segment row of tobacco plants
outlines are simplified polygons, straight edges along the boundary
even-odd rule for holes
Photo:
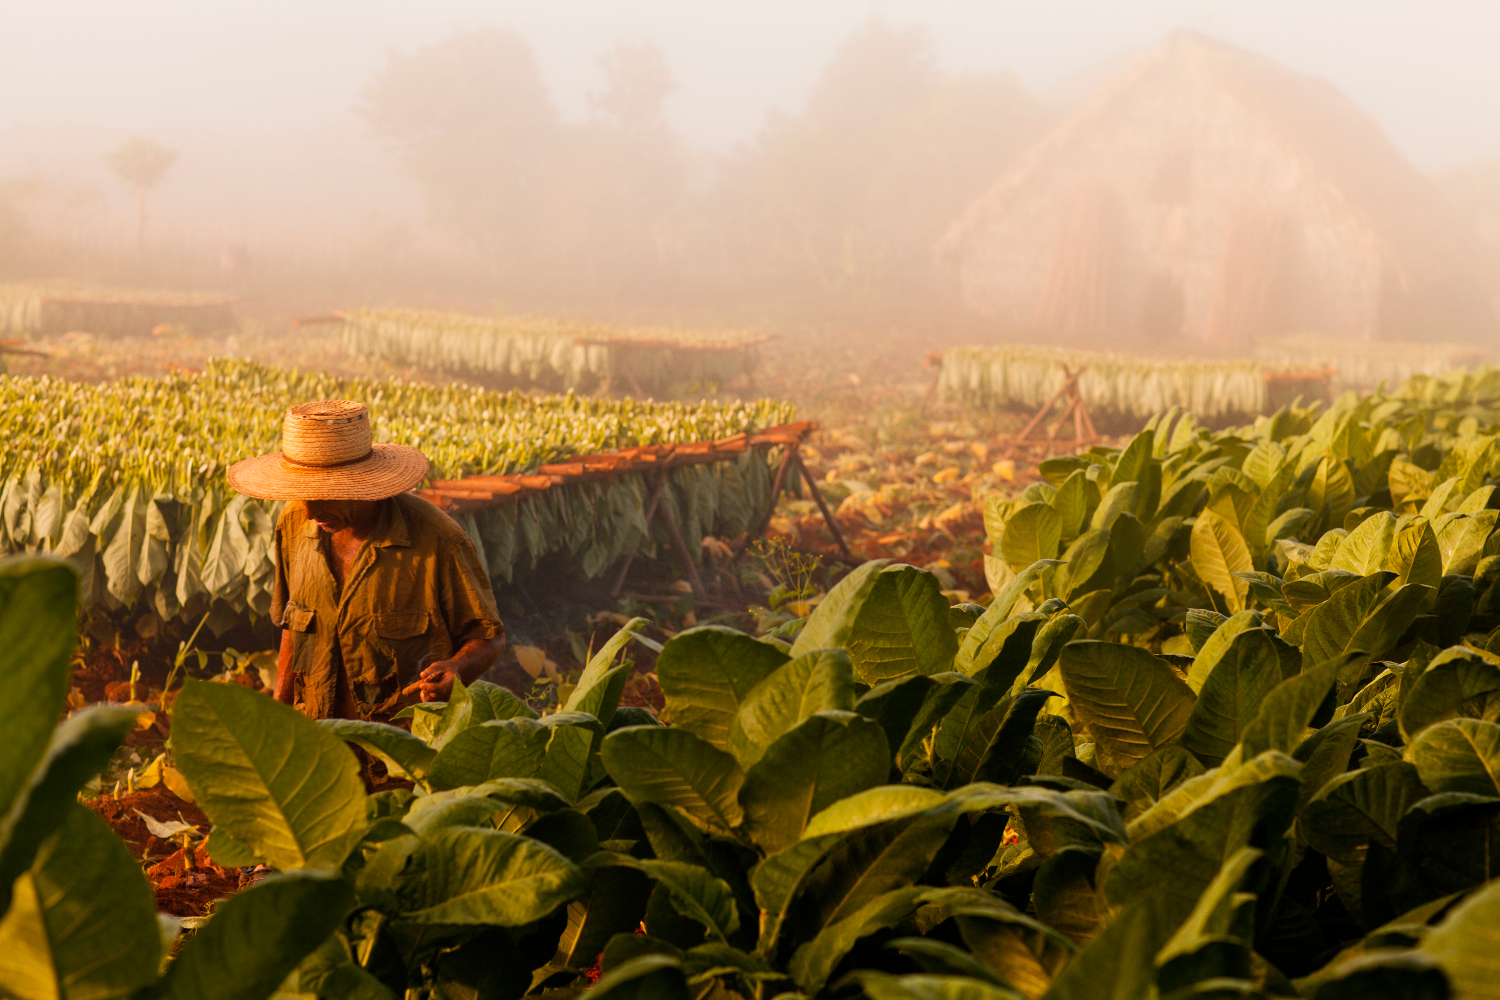
[[[235,494],[224,474],[234,461],[279,449],[283,417],[289,406],[312,399],[348,398],[370,407],[374,440],[417,447],[432,461],[432,478],[525,473],[565,458],[639,445],[710,441],[790,421],[793,407],[775,400],[688,403],[489,391],[460,384],[430,386],[394,380],[344,378],[218,358],[203,372],[124,378],[96,385],[43,377],[0,376],[0,554],[48,554],[67,559],[80,570],[88,608],[133,622],[144,614],[155,624],[173,622],[185,633],[211,609],[224,626],[267,613],[274,576],[273,529],[281,504]],[[648,487],[638,474],[612,484],[552,490],[470,524],[493,577],[510,580],[514,566],[529,569],[547,555],[576,554],[591,576],[629,552],[648,530],[641,516]],[[771,485],[763,456],[749,456],[729,470],[677,470],[667,497],[691,543],[713,527],[742,532],[754,509],[763,509]]]
[[[599,649],[560,710],[541,717],[503,689],[480,683],[411,712],[409,729],[352,720],[318,723],[241,686],[189,680],[174,704],[171,753],[213,826],[207,849],[225,867],[267,863],[279,872],[230,898],[183,942],[153,911],[145,877],[113,834],[73,799],[131,724],[131,709],[88,708],[58,726],[76,603],[73,571],[57,562],[10,562],[0,577],[0,707],[13,729],[0,765],[0,878],[10,910],[0,922],[0,991],[19,997],[562,997],[929,998],[1500,997],[1500,881],[1500,659],[1489,647],[1500,617],[1494,410],[1462,388],[1340,402],[1326,414],[1287,410],[1245,428],[1211,434],[1172,414],[1121,448],[1051,462],[1021,501],[989,505],[991,604],[950,606],[930,572],[876,560],[838,583],[809,616],[758,638],[714,625],[679,633],[657,652],[664,716],[618,705],[637,622]],[[367,794],[350,743],[382,759],[413,788]]]

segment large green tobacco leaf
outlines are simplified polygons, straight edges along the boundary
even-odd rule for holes
[[[1492,1000],[1500,997],[1500,883],[1492,881],[1452,909],[1440,924],[1424,936],[1419,947],[1422,952],[1436,959],[1454,988],[1454,997],[1458,1000]]]
[[[628,672],[624,664],[613,664],[617,655],[640,630],[650,623],[647,619],[637,617],[630,620],[591,657],[566,703],[562,706],[564,711],[582,711],[594,715],[604,727],[608,727],[616,709]]]
[[[1471,515],[1459,514],[1447,515],[1433,519],[1440,550],[1443,556],[1443,574],[1472,575],[1480,558],[1484,554],[1486,542],[1495,527],[1500,511],[1483,510]]]
[[[69,686],[68,667],[77,631],[78,575],[68,564],[50,559],[30,557],[0,561],[0,678],[0,716],[6,720],[6,752],[0,755],[0,815],[7,814],[46,752],[55,722],[65,703]]]
[[[1264,615],[1259,611],[1245,610],[1226,617],[1208,609],[1194,609],[1188,610],[1184,622],[1184,630],[1194,650],[1194,660],[1188,672],[1187,682],[1194,692],[1199,691],[1214,667],[1236,637],[1248,629],[1264,627]]]
[[[1364,952],[1356,952],[1352,957],[1331,963],[1308,980],[1301,981],[1305,989],[1310,989],[1313,982],[1318,983],[1316,991],[1302,994],[1321,1000],[1449,1000],[1453,996],[1448,978],[1433,958],[1419,951],[1400,951],[1382,948]]]
[[[1242,958],[1248,966],[1248,940],[1253,932],[1253,921],[1250,927],[1239,926],[1242,906],[1251,902],[1252,891],[1245,891],[1252,867],[1265,853],[1252,847],[1243,847],[1227,858],[1201,895],[1188,916],[1156,956],[1160,984],[1166,989],[1179,985],[1161,981],[1177,978],[1176,969],[1168,968],[1175,962],[1218,944],[1241,944]],[[1191,961],[1190,970],[1202,974],[1202,965]]]
[[[643,726],[622,728],[604,738],[599,752],[609,775],[633,798],[679,809],[700,824],[727,830],[739,826],[744,815],[737,797],[746,777],[734,757],[683,729]]]
[[[1317,468],[1307,488],[1307,506],[1322,514],[1321,526],[1324,530],[1341,525],[1346,514],[1352,509],[1355,497],[1354,485],[1347,465],[1334,455],[1328,454],[1318,461]]]
[[[932,678],[924,675],[913,675],[880,685],[859,696],[854,703],[853,710],[879,723],[885,731],[888,743],[894,754],[903,745],[917,718],[928,695],[939,683]]]
[[[1183,783],[1130,825],[1130,836],[1134,841],[1111,871],[1103,889],[1111,905],[1120,906],[1159,892],[1170,901],[1174,912],[1184,918],[1219,871],[1222,864],[1243,846],[1275,844],[1290,823],[1298,798],[1301,764],[1284,755],[1270,752],[1238,766],[1227,766]]]
[[[1198,517],[1192,530],[1190,549],[1193,566],[1202,580],[1220,594],[1231,611],[1238,612],[1244,608],[1249,585],[1235,574],[1253,571],[1255,567],[1248,547],[1236,524],[1212,510],[1204,510]]]
[[[444,830],[425,838],[400,838],[386,843],[368,865],[361,879],[361,896],[402,921],[421,924],[518,926],[541,918],[587,891],[588,884],[581,869],[554,849],[531,838],[493,830],[459,827]],[[384,864],[381,855],[389,853],[398,864]]]
[[[432,793],[415,798],[406,806],[400,821],[418,832],[456,825],[492,825],[504,829],[511,829],[510,823],[518,824],[533,816],[568,809],[569,801],[551,785],[538,779],[516,778],[498,778],[476,785]]]
[[[851,639],[855,623],[881,576],[882,572],[889,564],[889,560],[871,560],[862,564],[838,582],[815,608],[793,643],[792,655],[798,655],[811,649],[847,647]]]
[[[299,868],[331,869],[340,865],[365,828],[365,790],[354,755],[341,739],[292,708],[238,685],[188,680],[175,701],[172,731],[174,755],[199,804],[215,826],[270,865],[283,871]]]
[[[1346,652],[1362,652],[1377,658],[1392,648],[1415,619],[1431,591],[1419,584],[1408,584],[1389,592],[1385,589],[1391,577],[1381,571],[1345,587],[1309,613],[1303,633],[1304,663],[1318,664]]]
[[[748,835],[768,856],[783,849],[800,838],[809,819],[836,801],[883,783],[890,769],[890,752],[883,729],[878,724],[848,712],[817,712],[778,738],[748,771],[740,795]]]
[[[645,914],[646,901],[651,891],[649,878],[638,869],[615,866],[591,866],[584,869],[589,881],[588,894],[567,904],[567,923],[551,962],[552,967],[583,969],[592,965],[612,936],[634,930]]]
[[[1181,745],[1192,752],[1208,767],[1217,766],[1227,757],[1258,712],[1265,698],[1282,680],[1280,660],[1272,635],[1264,629],[1250,629],[1237,635],[1222,653],[1201,688],[1182,737]]]
[[[1020,572],[1040,559],[1056,558],[1063,525],[1062,516],[1047,503],[1033,502],[1018,509],[1006,520],[999,546],[999,553],[1013,571]]]
[[[1425,519],[1421,519],[1400,529],[1393,539],[1387,562],[1383,568],[1396,574],[1394,583],[1398,585],[1420,584],[1432,587],[1435,593],[1440,584],[1443,573],[1441,552],[1430,522]]]
[[[105,822],[75,802],[64,822],[39,849],[30,871],[16,880],[11,907],[0,922],[0,993],[18,1000],[89,1000],[126,997],[155,980],[162,948],[151,887],[130,852]]]
[[[212,919],[190,938],[169,967],[157,994],[166,1000],[260,1000],[271,995],[285,978],[340,925],[355,901],[351,886],[337,875],[299,872],[272,876],[216,905]]]
[[[1141,648],[1100,641],[1075,641],[1063,648],[1061,663],[1062,678],[1073,710],[1096,740],[1096,759],[1105,774],[1114,778],[1158,748],[1177,742],[1183,733],[1193,709],[1193,693],[1166,662]]]
[[[821,711],[849,711],[855,701],[855,681],[850,657],[841,648],[806,651],[780,666],[762,680],[745,696],[729,730],[727,748],[745,768],[753,765],[777,739],[800,722]]]
[[[1500,797],[1448,791],[1415,802],[1401,820],[1398,828],[1397,847],[1402,860],[1414,866],[1429,892],[1463,891],[1500,876]]]
[[[1205,773],[1205,768],[1197,758],[1181,746],[1173,745],[1155,751],[1142,761],[1125,772],[1110,788],[1110,792],[1125,802],[1124,820],[1131,821],[1161,800],[1173,789],[1184,781]]]
[[[1403,686],[1409,687],[1399,712],[1400,731],[1408,742],[1413,741],[1426,726],[1457,716],[1477,718],[1486,721],[1500,721],[1500,666],[1479,652],[1465,647],[1447,649],[1434,657],[1414,679],[1408,677]]]
[[[861,908],[886,892],[914,885],[928,869],[958,820],[962,807],[945,804],[931,810],[843,833],[808,866],[787,896],[773,941],[762,940],[763,951],[774,945],[780,960],[786,960],[795,944],[815,938],[827,928],[857,913]]]
[[[973,676],[988,667],[1000,664],[1000,670],[1008,672],[1010,679],[1004,683],[1007,687],[1021,672],[1031,658],[1033,642],[1039,629],[1049,621],[1049,616],[1039,611],[1008,616],[1002,620],[990,620],[988,613],[980,618],[965,636],[954,661],[953,670]]]
[[[693,995],[689,990],[679,959],[668,954],[646,954],[632,959],[608,970],[588,992],[590,1000],[689,1000]]]
[[[1022,994],[989,981],[975,979],[968,975],[929,973],[896,976],[872,970],[860,970],[853,973],[869,1000],[1021,1000]],[[938,945],[942,943],[919,938],[901,939],[914,945]],[[980,966],[986,973],[990,972],[986,967]]]
[[[1154,957],[1169,939],[1176,924],[1167,902],[1161,897],[1149,896],[1135,902],[1116,918],[1062,969],[1044,996],[1044,1000],[1137,1000],[1153,995],[1155,978]]]
[[[0,826],[0,910],[9,904],[9,891],[16,878],[30,866],[37,850],[44,840],[66,820],[80,788],[107,766],[113,755],[134,727],[138,712],[126,707],[96,705],[74,714],[57,728],[46,754]]]
[[[987,665],[979,665],[973,676],[977,684],[964,692],[939,725],[932,744],[936,758],[949,762],[943,783],[949,784],[947,777],[975,728],[1000,700],[1014,689],[1033,654],[1035,637],[1047,618],[1043,613],[1017,615],[995,630],[986,642]]]
[[[673,907],[681,915],[702,925],[712,939],[724,943],[740,929],[735,895],[729,885],[704,868],[687,862],[635,858],[625,854],[602,852],[588,861],[591,867],[618,866],[636,869],[666,888],[670,894]]]
[[[1087,478],[1086,472],[1080,469],[1070,473],[1050,502],[1061,518],[1060,527],[1061,542],[1070,542],[1077,537],[1091,517],[1100,500],[1097,484]]]
[[[1107,921],[1107,915],[1101,898],[1094,888],[1093,881],[1099,858],[1098,853],[1081,849],[1068,849],[1055,853],[1046,859],[1037,870],[1033,884],[1032,901],[1037,915],[1044,923],[1060,932],[1077,945],[1086,945]]]
[[[730,726],[745,696],[761,681],[789,659],[773,646],[723,626],[703,626],[683,632],[666,643],[657,661],[656,672],[666,699],[667,712],[674,726],[685,729],[721,749],[726,749]]]
[[[1396,517],[1388,511],[1380,511],[1361,522],[1340,544],[1328,568],[1348,571],[1362,577],[1387,570],[1395,537]]]
[[[988,782],[1001,785],[1012,785],[1024,774],[1032,773],[1038,761],[1028,751],[1037,717],[1049,699],[1057,697],[1057,693],[1041,689],[1025,689],[1000,702],[978,721],[959,750],[944,784],[948,787],[974,782]]]
[[[933,574],[906,565],[887,565],[879,561],[867,563],[836,585],[818,606],[793,645],[794,657],[814,649],[840,647],[847,648],[857,675],[871,686],[909,674],[933,674],[951,669],[958,642],[948,622],[949,601],[941,594],[941,585]]]
[[[302,962],[271,996],[271,1000],[319,1000],[336,997],[346,1000],[396,1000],[395,994],[365,969],[353,961],[348,945],[341,935],[330,935],[318,948],[306,956]]]
[[[445,790],[478,783],[498,777],[531,778],[540,776],[553,730],[539,721],[521,717],[484,722],[461,730],[446,743],[433,760],[427,773],[427,782],[433,790]]]
[[[123,504],[120,520],[116,523],[112,537],[103,550],[102,559],[109,593],[126,606],[132,605],[142,586],[137,570],[145,531],[145,510],[140,495],[140,485],[135,485]]]
[[[507,688],[482,680],[478,680],[462,690],[462,701],[468,705],[467,716],[463,718],[461,728],[489,721],[518,717],[527,718],[537,718],[537,713]],[[434,743],[434,748],[440,748],[440,744]],[[459,697],[456,690],[454,697]],[[445,713],[447,706],[442,706]]]
[[[1404,760],[1370,766],[1335,778],[1307,803],[1299,821],[1304,835],[1313,847],[1342,864],[1355,864],[1360,860],[1361,849],[1374,842],[1392,851],[1396,848],[1399,823],[1410,807],[1428,794],[1415,767]]]
[[[947,621],[949,601],[941,594],[941,585],[932,573],[909,566],[893,566],[883,569],[850,630],[847,647],[857,675],[871,685],[913,673],[933,674],[950,670],[959,644]],[[800,642],[794,652],[802,650]]]
[[[1500,796],[1500,725],[1469,719],[1458,719],[1435,724],[1423,730],[1412,745],[1411,756],[1423,785],[1434,793],[1464,793],[1482,796]]]
[[[1241,734],[1242,759],[1250,760],[1269,749],[1288,754],[1302,741],[1304,733],[1346,667],[1362,658],[1363,654],[1351,653],[1337,657],[1283,681],[1265,695],[1255,716]]]
[[[419,782],[424,781],[437,752],[423,741],[407,731],[391,725],[363,720],[345,719],[323,719],[320,724],[348,742],[354,743],[384,762],[391,776]]]
[[[930,890],[920,886],[908,886],[889,891],[870,900],[850,916],[821,930],[817,936],[796,950],[787,965],[788,971],[800,987],[809,995],[818,994],[841,959],[853,948],[860,938],[893,926],[910,915],[920,904],[922,896]]]
[[[827,834],[843,832],[918,813],[942,804],[950,797],[939,790],[916,785],[900,784],[896,785],[882,785],[838,800],[813,817],[804,831],[804,841]]]
[[[540,722],[550,733],[538,777],[556,787],[570,800],[575,800],[584,792],[590,783],[592,756],[602,735],[602,726],[596,718],[588,713],[562,711],[542,718]]]

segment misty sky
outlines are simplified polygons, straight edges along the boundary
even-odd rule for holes
[[[369,175],[359,182],[398,201],[399,179],[350,113],[359,92],[391,47],[406,52],[465,28],[515,27],[534,45],[554,98],[566,114],[580,115],[598,79],[595,57],[615,42],[650,40],[660,44],[679,86],[667,107],[672,124],[700,148],[722,149],[753,136],[772,108],[794,111],[839,44],[870,17],[926,28],[945,70],[1014,71],[1028,88],[1041,92],[1122,62],[1176,27],[1193,28],[1273,57],[1288,66],[1329,79],[1371,112],[1419,167],[1433,171],[1500,153],[1499,3],[1479,0],[1048,0],[405,0],[0,0],[0,173],[86,161],[98,176],[96,146],[136,132],[160,136],[194,154],[180,162],[177,195],[164,191],[165,204],[209,197],[215,180],[259,164],[254,147],[302,145],[307,159],[356,157]],[[337,177],[353,168],[342,163],[300,194],[338,198]],[[278,166],[282,198],[304,183]]]

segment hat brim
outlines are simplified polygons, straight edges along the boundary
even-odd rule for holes
[[[315,467],[290,463],[278,452],[234,463],[226,472],[230,485],[241,493],[264,500],[380,500],[410,491],[425,479],[429,470],[428,458],[415,448],[389,444],[374,444],[370,455],[358,461],[331,467]]]

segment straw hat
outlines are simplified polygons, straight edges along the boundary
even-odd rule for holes
[[[226,471],[230,484],[241,493],[267,500],[378,500],[408,492],[428,475],[429,460],[415,448],[389,444],[373,444],[369,413],[363,404],[347,400],[327,400],[296,405],[287,411],[283,424],[282,451],[238,462]]]

